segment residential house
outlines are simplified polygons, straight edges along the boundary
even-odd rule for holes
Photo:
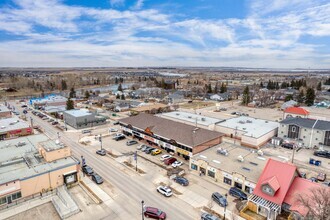
[[[293,117],[297,117],[308,118],[310,113],[310,112],[305,109],[301,107],[288,107],[290,108],[286,108],[283,113],[283,118]]]

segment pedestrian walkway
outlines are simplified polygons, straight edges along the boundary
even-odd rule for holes
[[[88,177],[87,176],[83,176],[81,180],[83,183],[84,187],[86,187],[89,192],[99,200],[107,205],[108,205],[113,202],[113,199],[105,192],[96,184]]]
[[[56,197],[55,195],[52,199],[52,202],[61,219],[65,219],[80,212],[80,209],[77,204],[74,200],[71,195],[68,191],[66,187],[67,186],[61,186],[57,188]]]

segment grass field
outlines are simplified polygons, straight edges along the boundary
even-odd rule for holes
[[[193,109],[198,109],[208,107],[215,106],[215,103],[214,102],[202,101],[194,101],[191,103],[187,103],[180,105],[180,108]]]

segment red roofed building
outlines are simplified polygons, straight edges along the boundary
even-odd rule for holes
[[[297,117],[308,118],[310,113],[310,112],[303,108],[299,107],[290,107],[284,110],[284,115],[283,117],[284,119],[288,117]]]
[[[269,159],[266,164],[262,173],[259,178],[256,186],[253,192],[248,199],[248,205],[249,209],[254,210],[257,214],[265,217],[268,219],[275,219],[281,212],[283,208],[289,211],[293,211],[297,213],[302,216],[305,216],[307,214],[307,210],[300,206],[295,203],[295,195],[299,193],[307,193],[311,188],[316,187],[321,187],[316,183],[314,183],[300,177],[298,172],[296,166],[290,163],[286,163],[278,161],[271,159]]]

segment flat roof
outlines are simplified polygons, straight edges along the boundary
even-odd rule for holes
[[[196,114],[178,111],[176,111],[172,112],[164,113],[156,115],[161,117],[164,116],[174,120],[179,120],[186,121],[192,123],[196,123],[196,118],[197,120],[197,124],[207,126],[218,123],[222,121],[224,121],[224,119],[219,119],[205,116]]]
[[[277,122],[260,119],[249,117],[243,116],[242,116],[234,118],[228,119],[218,124],[217,125],[217,126],[229,128],[238,130],[244,132],[244,136],[256,137],[257,138],[262,136],[270,132],[279,127],[279,123]]]
[[[38,143],[47,151],[52,151],[64,148],[67,146],[65,145],[57,140],[55,141],[49,139],[43,142]]]
[[[75,117],[81,117],[91,115],[93,114],[87,110],[83,109],[74,109],[72,110],[68,110],[63,113],[65,113]]]
[[[4,141],[0,141],[0,185],[9,182],[19,179],[22,180],[43,174],[60,168],[74,165],[79,162],[71,157],[61,159],[48,163],[43,159],[39,153],[37,145],[40,142],[47,142],[51,141],[46,135],[42,134],[37,134]]]
[[[193,147],[217,138],[223,136],[222,133],[201,128],[197,128],[193,126],[163,118],[144,113],[140,113],[140,114],[119,120],[121,123],[135,127],[141,129],[139,130],[144,130],[148,128],[156,135],[166,138],[170,140],[172,139],[179,143],[184,145]]]
[[[10,131],[17,130],[21,129],[28,128],[30,127],[28,123],[27,122],[23,120],[18,118],[19,117],[14,117],[10,118],[0,119],[0,133],[6,133]]]
[[[35,103],[51,103],[62,102],[66,102],[67,100],[68,99],[64,97],[59,95],[51,95],[47,96],[43,98],[36,98],[30,99],[30,104]]]
[[[10,112],[10,111],[7,107],[7,106],[1,104],[0,107],[0,113],[3,112]]]
[[[267,162],[268,158],[272,158],[276,160],[281,160],[274,156],[274,157],[263,155],[264,156],[259,156],[256,151],[249,148],[234,145],[230,143],[225,142],[219,145],[208,149],[195,155],[190,159],[195,160],[202,160],[207,161],[210,166],[229,173],[230,174],[235,172],[244,175],[248,181],[252,181],[253,183],[257,183],[258,179],[262,172]],[[220,147],[227,150],[228,154],[227,156],[217,153],[217,149]],[[241,156],[245,159],[241,163],[237,158]]]

